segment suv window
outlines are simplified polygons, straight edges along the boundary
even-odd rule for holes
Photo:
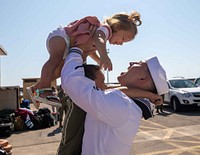
[[[195,80],[195,84],[200,85],[200,78],[198,78]]]
[[[190,88],[197,87],[192,81],[184,79],[180,79],[176,80],[169,80],[169,84],[170,83],[172,87],[177,88]]]

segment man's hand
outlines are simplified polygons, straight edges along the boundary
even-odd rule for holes
[[[152,94],[149,98],[150,101],[156,105],[158,105],[158,106],[163,104],[163,97],[159,95],[152,93]]]

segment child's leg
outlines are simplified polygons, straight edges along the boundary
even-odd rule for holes
[[[49,42],[49,52],[50,56],[49,60],[45,63],[42,69],[41,75],[41,79],[39,85],[38,84],[38,89],[46,88],[50,88],[51,86],[51,82],[55,79],[59,77],[60,77],[60,72],[63,65],[63,55],[67,45],[66,44],[65,40],[61,37],[57,36],[56,37],[52,37]],[[48,91],[41,94],[40,97],[45,98],[48,96],[56,96],[51,92]],[[52,101],[58,102],[58,100],[52,99]]]
[[[58,28],[50,33],[48,37],[46,42],[47,44],[47,48],[50,55],[50,57],[49,59],[44,65],[41,72],[41,81],[34,85],[30,87],[27,87],[27,90],[31,99],[35,106],[36,101],[43,102],[43,97],[42,100],[38,100],[38,98],[36,98],[35,93],[37,89],[48,88],[50,88],[51,82],[53,80],[61,76],[59,71],[63,64],[58,62],[62,62],[62,59],[66,49],[69,48],[70,44],[70,39],[68,35],[66,34],[65,30],[61,27]],[[48,95],[44,95],[45,99],[46,99],[46,96]],[[44,90],[48,90],[47,93],[50,89],[46,89]]]
[[[54,80],[56,80],[54,79],[60,78],[61,75],[61,71],[64,64],[64,59],[62,59],[59,65],[56,69],[54,73],[53,81]]]
[[[57,36],[50,39],[49,44],[49,51],[50,57],[48,61],[45,64],[42,69],[41,78],[39,88],[43,88],[50,87],[52,81],[55,77],[56,78],[60,76],[59,74],[61,73],[56,73],[56,72],[63,64],[63,55],[66,48],[66,43],[64,39],[60,37]]]

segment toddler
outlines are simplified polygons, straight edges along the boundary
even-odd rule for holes
[[[70,23],[67,27],[60,27],[50,33],[47,39],[47,48],[50,55],[48,60],[42,68],[40,81],[37,84],[30,87],[27,87],[27,91],[32,101],[37,108],[39,108],[39,102],[43,102],[55,106],[60,106],[59,99],[56,95],[54,95],[51,89],[51,81],[52,81],[60,77],[61,70],[65,59],[71,46],[72,48],[80,45],[84,45],[85,49],[81,49],[84,51],[84,57],[85,62],[88,55],[98,63],[101,67],[108,71],[112,70],[112,64],[110,59],[107,54],[106,43],[108,40],[110,44],[118,45],[122,45],[123,43],[128,42],[134,39],[137,33],[137,26],[141,25],[140,14],[134,11],[129,14],[123,13],[114,14],[114,15],[108,18],[102,23],[94,16],[88,16]]]

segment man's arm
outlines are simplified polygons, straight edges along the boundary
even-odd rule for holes
[[[92,115],[97,118],[111,125],[116,126],[123,124],[127,120],[128,116],[129,118],[130,110],[124,101],[124,99],[120,96],[121,92],[117,90],[102,91],[98,90],[94,87],[95,85],[94,81],[93,81],[89,79],[84,76],[84,71],[83,67],[79,67],[78,69],[74,69],[78,66],[81,66],[83,62],[81,55],[76,52],[77,51],[74,52],[69,54],[65,61],[65,63],[62,70],[61,77],[62,87],[64,90],[70,97],[74,102],[76,104],[90,115]],[[131,100],[127,99],[126,100],[127,102],[131,102]],[[119,113],[124,114],[119,117]]]
[[[117,89],[121,91],[131,98],[146,98],[150,100],[150,101],[156,105],[159,105],[163,103],[163,97],[159,95],[153,93],[149,91],[144,90],[136,88],[129,88],[122,86],[118,86],[120,87],[115,87],[115,89]]]

